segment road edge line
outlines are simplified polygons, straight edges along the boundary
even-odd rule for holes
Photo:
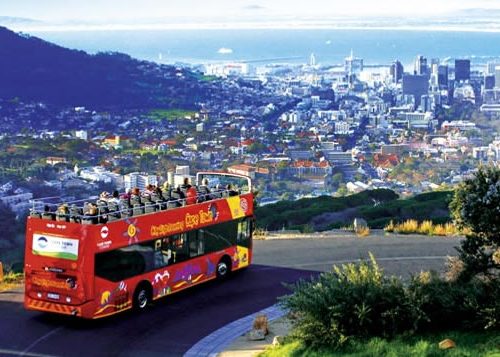
[[[196,343],[184,354],[184,357],[213,356],[217,356],[220,353],[236,339],[251,330],[252,323],[256,316],[264,314],[268,317],[268,321],[273,321],[283,316],[287,313],[276,304],[267,308],[234,321],[213,332]]]

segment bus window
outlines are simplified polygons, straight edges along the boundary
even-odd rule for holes
[[[170,241],[171,249],[173,257],[172,263],[178,263],[189,259],[188,246],[186,240],[186,232],[181,234],[177,234],[170,237]]]
[[[204,253],[204,230],[197,230],[199,231],[194,231],[188,232],[189,252],[189,256],[194,257],[205,254]]]
[[[207,253],[210,253],[222,250],[236,244],[237,226],[237,221],[232,221],[204,228],[205,249]]]
[[[249,247],[250,229],[250,223],[248,219],[242,219],[238,224],[237,244],[242,246],[245,247]]]

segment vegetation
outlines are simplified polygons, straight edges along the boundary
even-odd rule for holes
[[[136,60],[125,54],[108,52],[90,55],[82,51],[67,49],[30,36],[20,35],[0,26],[0,75],[3,84],[0,88],[0,98],[18,98],[29,101],[38,101],[60,105],[81,105],[90,107],[149,108],[156,106],[192,109],[207,96],[206,81],[201,81],[190,71],[165,65],[160,65],[149,62]]]
[[[420,234],[432,236],[449,236],[458,235],[462,233],[454,224],[450,222],[443,224],[435,224],[429,220],[422,221],[420,224],[417,220],[407,220],[401,223],[395,223],[391,220],[388,225],[384,226],[384,231],[391,233],[406,234]]]
[[[300,357],[304,356],[311,357],[362,357],[385,356],[401,356],[424,357],[445,355],[449,357],[472,357],[481,356],[498,357],[500,353],[500,338],[497,332],[481,332],[449,331],[445,332],[428,334],[421,334],[413,336],[400,336],[393,339],[387,339],[376,337],[354,342],[346,350],[338,351],[329,348],[315,349],[307,347],[299,341],[294,341],[279,347],[269,349],[260,355],[262,357],[280,357],[284,356],[295,357]],[[450,350],[444,351],[439,350],[438,345],[440,341],[449,338],[456,342],[456,348]]]
[[[451,220],[448,206],[453,196],[452,191],[444,191],[424,193],[407,199],[398,199],[397,194],[390,190],[383,189],[367,191],[344,197],[335,197],[324,196],[316,198],[306,198],[296,201],[283,201],[257,208],[256,213],[258,227],[269,230],[278,230],[283,228],[303,230],[305,225],[313,225],[314,229],[319,231],[342,227],[350,225],[355,217],[365,218],[370,228],[384,228],[390,221],[399,222],[409,219],[429,220],[436,224],[445,223]]]
[[[0,280],[0,292],[10,290],[16,287],[20,286],[20,284],[22,284],[24,277],[25,276],[21,273],[15,273],[11,271],[9,271],[4,275],[3,280]]]
[[[481,167],[475,176],[464,181],[456,191],[451,205],[452,215],[459,228],[468,228],[470,232],[462,243],[459,252],[465,268],[463,278],[468,279],[478,274],[485,274],[489,276],[500,277],[500,271],[500,169],[492,167]]]
[[[342,265],[309,281],[302,281],[290,286],[293,294],[281,298],[281,305],[290,311],[293,327],[288,344],[280,348],[279,353],[285,351],[289,355],[335,355],[332,351],[355,356],[382,355],[434,355],[437,351],[435,342],[431,345],[427,340],[437,334],[444,338],[451,338],[455,334],[459,348],[451,351],[449,355],[500,355],[499,333],[500,327],[500,224],[497,219],[500,205],[500,170],[493,168],[481,168],[474,177],[464,182],[456,192],[451,207],[458,228],[470,230],[460,249],[460,257],[451,260],[444,278],[433,272],[423,272],[406,283],[398,277],[385,277],[371,254],[369,263]],[[429,221],[420,223],[414,220],[399,225],[389,224],[392,230],[435,232],[438,226]],[[442,226],[444,234],[447,226]],[[477,343],[478,338],[484,342]]]
[[[197,113],[194,111],[179,109],[155,109],[149,112],[149,117],[152,119],[158,121],[162,121],[164,120],[171,121],[179,119],[183,119],[187,117],[193,117]]]
[[[499,281],[474,279],[468,281],[444,280],[434,273],[424,272],[410,280],[408,284],[395,277],[385,277],[372,255],[371,261],[358,264],[349,264],[334,267],[332,272],[324,273],[311,281],[301,281],[289,287],[294,291],[292,295],[281,298],[281,304],[290,311],[294,325],[290,338],[316,350],[323,348],[342,350],[353,348],[358,343],[374,337],[391,339],[400,336],[417,333],[426,333],[430,331],[469,330],[500,329],[500,286]]]

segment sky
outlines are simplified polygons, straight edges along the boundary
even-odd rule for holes
[[[0,0],[0,24],[18,31],[48,31],[146,29],[265,28],[330,28],[337,27],[352,28],[369,26],[382,28],[441,29],[462,31],[466,26],[475,31],[500,31],[500,0],[307,0],[303,1],[285,0]],[[21,18],[35,20],[34,24],[10,18]],[[471,22],[471,20],[488,18],[488,22]]]
[[[141,22],[161,18],[184,17],[220,20],[221,19],[253,18],[257,19],[262,18],[271,19],[285,16],[300,19],[306,17],[351,16],[429,16],[447,14],[472,7],[477,8],[489,8],[500,9],[500,0],[377,0],[313,0],[301,1],[279,0],[126,0],[0,0],[0,16],[21,17],[50,22],[105,22],[116,23],[137,21]]]

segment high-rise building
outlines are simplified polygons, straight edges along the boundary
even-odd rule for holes
[[[414,70],[416,75],[427,75],[428,73],[427,59],[423,56],[422,55],[418,55],[415,62],[415,68]]]
[[[495,76],[493,75],[485,75],[484,78],[484,89],[486,90],[490,90],[494,88],[495,86]]]
[[[426,95],[428,93],[429,85],[429,80],[427,75],[409,75],[405,74],[402,79],[402,84],[403,94],[408,95],[413,95],[415,100],[415,105],[417,108],[420,104],[422,95]]]
[[[486,74],[489,75],[495,75],[495,69],[498,64],[495,62],[487,62],[486,70]]]
[[[448,66],[446,65],[439,65],[438,68],[438,84],[440,88],[447,87],[448,85]]]
[[[466,81],[470,80],[470,60],[466,59],[456,59],[455,62],[455,81],[459,82],[460,81]]]
[[[403,66],[399,60],[397,60],[393,62],[390,68],[390,74],[392,79],[394,83],[397,83],[402,79],[404,71],[404,67]]]
[[[363,70],[363,60],[362,58],[354,57],[353,51],[351,49],[351,53],[350,56],[345,58],[345,59],[344,65],[345,71],[349,76],[355,75],[359,75]]]
[[[495,86],[496,88],[500,88],[500,65],[497,65],[495,68]]]

